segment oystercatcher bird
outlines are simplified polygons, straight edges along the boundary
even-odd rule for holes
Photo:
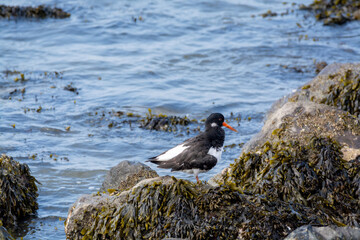
[[[171,171],[182,171],[187,173],[194,174],[198,183],[200,182],[198,175],[199,173],[208,171],[214,167],[221,158],[225,136],[225,131],[221,128],[224,126],[236,132],[236,130],[226,123],[224,121],[224,116],[219,113],[212,113],[207,119],[205,123],[205,132],[193,137],[155,157],[149,158],[148,161],[158,165],[159,168],[171,169]]]

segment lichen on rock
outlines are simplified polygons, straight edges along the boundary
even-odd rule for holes
[[[0,222],[8,228],[10,228],[16,225],[18,221],[25,217],[32,215],[38,208],[38,204],[36,201],[38,194],[38,190],[36,185],[37,181],[30,173],[29,167],[25,164],[21,164],[10,157],[4,154],[0,156]]]

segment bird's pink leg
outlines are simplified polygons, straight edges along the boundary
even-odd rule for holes
[[[200,183],[200,181],[197,175],[196,176],[197,183]]]

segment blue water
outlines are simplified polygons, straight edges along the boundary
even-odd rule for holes
[[[239,132],[226,131],[226,145],[244,143],[260,130],[266,112],[275,100],[293,91],[315,76],[314,61],[339,62],[359,62],[360,48],[360,22],[353,22],[342,26],[326,27],[316,22],[312,15],[282,1],[234,1],[177,1],[117,1],[71,0],[25,1],[0,1],[0,4],[23,6],[45,4],[62,8],[71,13],[70,19],[16,20],[0,19],[0,153],[5,153],[30,166],[33,174],[40,182],[38,218],[33,219],[19,236],[29,239],[65,239],[63,222],[71,205],[82,195],[97,192],[108,169],[125,159],[142,162],[197,134],[194,130],[203,124],[190,124],[190,134],[180,130],[174,133],[151,131],[139,128],[134,118],[124,116],[120,118],[108,113],[115,111],[129,112],[145,116],[149,107],[155,113],[188,117],[192,119],[204,119],[212,112],[221,112]],[[206,180],[229,165],[241,153],[241,148],[235,147],[224,152],[222,161],[208,173],[200,175],[201,180]],[[294,9],[293,13],[264,19],[258,15],[269,10],[281,13]],[[169,174],[194,181],[194,176],[161,170],[150,164],[161,175]],[[21,74],[6,74],[5,71],[16,71],[24,74],[25,81],[13,81]],[[78,94],[63,89],[69,84],[77,88]],[[13,90],[24,88],[25,94],[10,94]],[[231,114],[242,119],[239,123],[231,118]],[[108,123],[113,123],[115,127],[109,128]],[[126,121],[133,121],[130,126]]]

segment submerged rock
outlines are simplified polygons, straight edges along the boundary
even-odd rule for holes
[[[35,201],[38,195],[37,191],[36,180],[33,176],[31,176],[29,167],[25,164],[21,164],[10,157],[5,155],[0,155],[0,193],[1,191],[0,200],[0,223],[1,223],[8,228],[10,228],[16,225],[18,220],[35,213],[38,208],[38,203]]]
[[[277,239],[282,238],[301,225],[327,223],[326,216],[311,209],[295,203],[288,203],[278,200],[269,200],[261,196],[253,196],[241,193],[236,189],[232,189],[227,186],[214,188],[207,185],[201,185],[167,176],[144,180],[128,191],[124,191],[118,194],[110,196],[106,194],[93,196],[89,195],[81,197],[70,209],[65,228],[67,238],[72,239],[151,239],[174,238],[203,239]]]
[[[0,5],[0,18],[17,18],[21,17],[28,18],[66,18],[70,17],[70,13],[68,13],[59,8],[53,8],[46,6],[42,5],[35,7],[30,7],[12,6]]]
[[[336,240],[341,239],[352,240],[356,240],[360,239],[360,228],[341,227],[333,226],[320,226],[322,227],[317,226],[305,225],[297,229],[287,236],[284,240]]]
[[[121,191],[126,190],[132,187],[142,180],[149,178],[152,178],[160,176],[156,172],[146,165],[138,162],[123,161],[119,163],[119,164],[112,168],[110,170],[106,175],[100,191],[107,191],[109,188],[111,192],[115,190]]]

